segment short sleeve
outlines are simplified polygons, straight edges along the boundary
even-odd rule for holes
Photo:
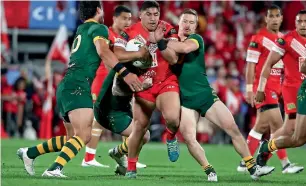
[[[102,39],[106,41],[108,45],[109,43],[109,34],[108,29],[105,25],[101,24],[95,24],[91,26],[88,31],[88,35],[91,37],[92,37],[94,43],[97,40]]]
[[[282,56],[285,54],[287,45],[288,45],[285,39],[286,38],[278,38],[275,43],[277,44],[274,46],[273,46],[272,50],[278,53]]]
[[[172,40],[178,40],[178,34],[175,28],[170,24],[166,22],[164,22],[166,25],[165,38]]]
[[[198,34],[191,34],[188,38],[188,40],[192,40],[193,41],[197,44],[199,48],[203,46],[204,46],[204,41],[202,37]]]
[[[125,48],[129,39],[129,33],[128,35],[129,29],[125,29],[127,30],[121,32],[120,36],[115,38],[114,46],[118,46],[124,48]]]
[[[256,36],[252,36],[251,40],[248,47],[247,52],[246,60],[247,62],[258,63],[259,59],[259,58],[261,54],[260,44],[258,38]]]

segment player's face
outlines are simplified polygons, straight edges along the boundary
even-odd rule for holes
[[[276,9],[271,9],[273,10],[268,10],[268,12],[266,18],[265,17],[268,29],[270,29],[274,31],[278,31],[281,25],[283,19],[283,15],[282,17],[280,10]]]
[[[131,13],[123,12],[119,15],[120,16],[114,17],[113,18],[115,25],[120,29],[118,30],[123,30],[131,25],[132,17]]]
[[[104,12],[102,8],[97,8],[97,15],[99,19],[99,23],[102,24],[104,23]]]
[[[140,17],[142,25],[146,28],[147,28],[148,31],[152,31],[156,30],[160,16],[160,13],[158,9],[156,8],[149,8],[141,12]]]
[[[296,27],[297,31],[301,36],[306,37],[306,14],[300,14],[302,15],[297,15],[296,18]]]
[[[195,15],[189,14],[183,14],[180,19],[179,26],[179,31],[185,35],[186,36],[191,35],[189,34],[195,33],[197,25],[197,19]]]

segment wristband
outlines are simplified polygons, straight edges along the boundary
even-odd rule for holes
[[[130,72],[126,69],[119,75],[123,78],[129,74]]]
[[[124,65],[120,63],[118,63],[114,66],[113,70],[114,69],[118,74],[123,67],[124,69]]]
[[[157,45],[159,50],[162,51],[166,49],[167,47],[167,41],[164,39],[163,39],[159,41],[158,40]]]
[[[246,87],[246,91],[249,92],[253,92],[253,84],[247,84]]]
[[[257,90],[257,91],[264,92],[267,81],[267,78],[261,77],[259,83]]]

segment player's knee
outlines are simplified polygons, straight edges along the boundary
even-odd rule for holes
[[[150,138],[150,134],[149,130],[147,130],[144,136],[143,140],[144,144],[148,142],[149,142]]]
[[[173,127],[178,127],[179,125],[179,113],[176,113],[169,111],[166,112],[165,113],[164,111],[163,116],[167,123],[167,125],[169,125]]]

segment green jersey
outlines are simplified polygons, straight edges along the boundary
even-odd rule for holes
[[[184,55],[181,59],[182,65],[179,76],[178,75],[181,93],[183,97],[188,97],[199,94],[199,93],[203,92],[204,88],[211,88],[207,79],[205,63],[204,58],[204,42],[201,36],[197,34],[192,34],[186,39],[190,39],[195,41],[199,46],[197,50]]]
[[[96,73],[96,71],[99,66],[101,61],[100,57],[97,52],[95,47],[94,42],[99,39],[105,39],[109,44],[108,35],[108,29],[105,25],[97,23],[93,20],[86,21],[78,27],[75,38],[73,43],[71,52],[70,61],[67,72],[65,78],[70,78],[81,81],[87,81],[91,84]]]

